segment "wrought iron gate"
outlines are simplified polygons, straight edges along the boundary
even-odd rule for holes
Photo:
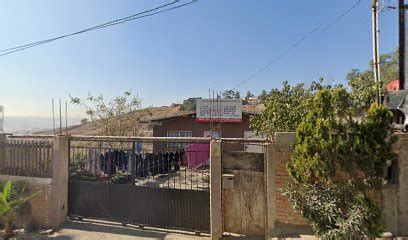
[[[124,140],[112,142],[102,141],[81,141],[75,140],[70,143],[69,183],[68,202],[68,213],[72,216],[78,216],[125,223],[208,232],[210,231],[209,169],[206,163],[209,158],[209,142],[157,142],[153,140],[138,143]]]

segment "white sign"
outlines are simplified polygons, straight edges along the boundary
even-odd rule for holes
[[[196,112],[196,121],[203,122],[211,122],[209,121],[218,122],[242,122],[242,99],[197,99]]]

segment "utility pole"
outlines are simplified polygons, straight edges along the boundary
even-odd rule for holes
[[[406,9],[405,4],[405,0],[399,0],[399,7],[398,5],[399,13],[399,89],[401,90],[405,89],[405,60],[406,62],[405,55],[405,51],[406,47],[405,44],[406,40],[405,25],[405,13]]]
[[[381,103],[380,82],[381,78],[380,71],[380,65],[379,46],[379,42],[378,37],[379,39],[378,19],[379,1],[377,0],[372,0],[372,11],[373,43],[373,65],[374,79],[376,86],[376,99],[377,103]]]

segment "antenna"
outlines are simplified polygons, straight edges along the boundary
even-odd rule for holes
[[[4,133],[4,127],[3,129],[4,119],[4,107],[2,106],[0,106],[0,133]]]
[[[62,111],[61,102],[61,98],[59,98],[59,119],[60,129],[59,133],[61,136],[62,132]]]
[[[56,131],[55,116],[54,104],[54,100],[52,97],[52,111],[53,125],[53,130],[54,136],[56,135]]]
[[[68,104],[66,100],[65,102],[65,128],[67,136],[68,134],[68,113],[67,108]]]

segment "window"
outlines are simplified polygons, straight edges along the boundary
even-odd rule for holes
[[[167,137],[192,137],[192,131],[167,131]],[[174,143],[167,143],[167,148],[170,149],[174,150],[175,149],[179,149],[187,146],[191,144],[189,143],[180,143],[176,142]]]

